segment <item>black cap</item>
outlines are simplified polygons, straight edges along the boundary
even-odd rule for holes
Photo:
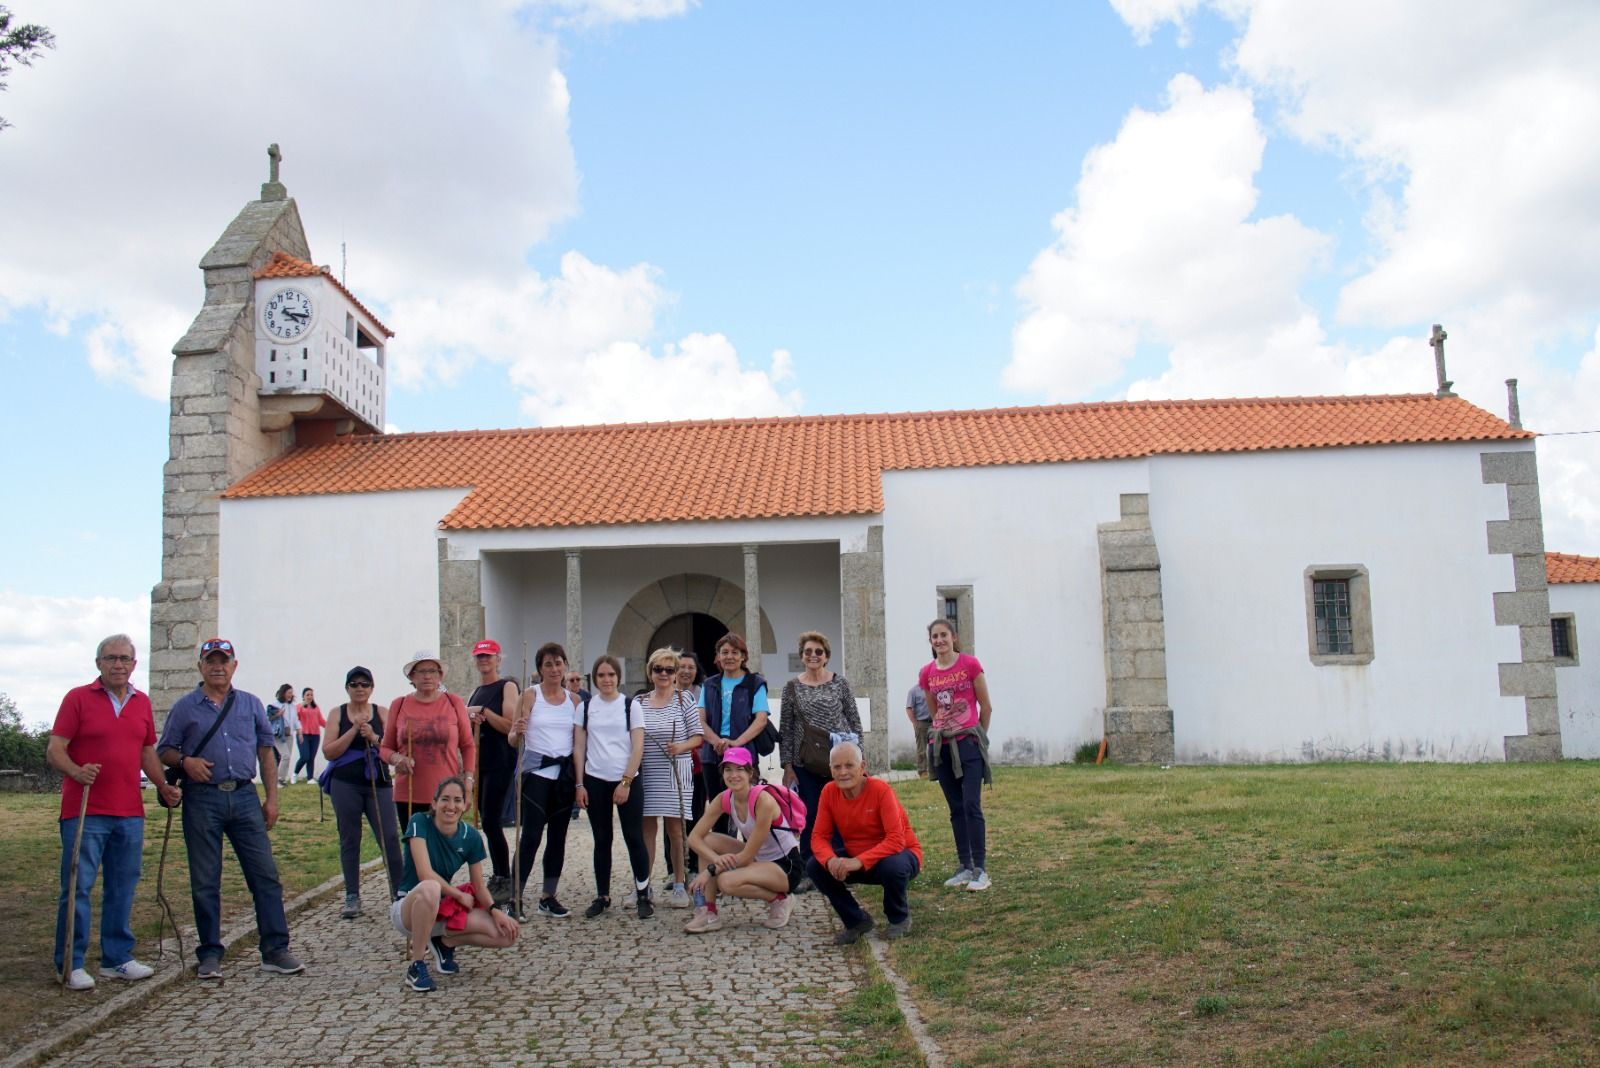
[[[348,687],[352,682],[358,678],[363,678],[370,683],[374,681],[372,673],[366,668],[359,665],[351,668],[347,673],[345,684]]]

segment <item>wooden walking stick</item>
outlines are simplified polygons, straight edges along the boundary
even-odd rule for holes
[[[469,773],[471,782],[468,801],[474,827],[481,830],[481,816],[478,805],[479,796],[478,791],[478,777],[480,764],[479,749],[481,734],[481,722],[475,718],[473,725],[474,754],[471,768]]]
[[[66,990],[73,967],[76,905],[76,894],[78,879],[78,870],[84,826],[92,783],[83,786],[77,825],[70,857],[70,866],[68,879],[65,924],[65,936],[60,980],[62,991]]]
[[[164,925],[169,922],[173,926],[178,945],[177,959],[181,968],[185,955],[182,931],[176,919],[174,911],[164,892],[164,871],[173,819],[174,807],[166,807],[166,820],[158,866],[156,885],[156,895],[160,911],[158,918],[158,959],[163,959],[165,954]]]

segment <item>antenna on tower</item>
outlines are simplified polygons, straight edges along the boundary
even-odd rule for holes
[[[345,241],[341,241],[341,268],[340,281],[342,285],[347,285],[347,250]]]

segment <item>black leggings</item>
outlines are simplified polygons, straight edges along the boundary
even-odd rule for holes
[[[543,881],[541,896],[553,896],[563,869],[566,843],[575,792],[572,785],[559,779],[547,779],[532,773],[524,773],[522,785],[522,829],[517,877],[517,893],[519,897],[532,869],[540,839],[544,837]]]
[[[589,799],[588,814],[594,841],[594,869],[598,896],[610,897],[613,839],[612,812],[616,812],[628,854],[635,884],[648,881],[650,872],[648,855],[642,829],[643,789],[637,782],[630,788],[628,800],[620,806],[614,805],[613,794],[620,783],[596,778],[585,774],[585,784]]]
[[[511,789],[516,769],[510,766],[502,768],[480,768],[482,780],[479,784],[478,804],[481,827],[485,834],[493,875],[510,877],[510,854],[502,816],[507,795]]]

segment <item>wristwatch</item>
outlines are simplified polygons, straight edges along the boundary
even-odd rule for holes
[[[635,776],[629,775],[624,775],[620,781],[622,786],[631,788],[631,785],[634,780]]]

